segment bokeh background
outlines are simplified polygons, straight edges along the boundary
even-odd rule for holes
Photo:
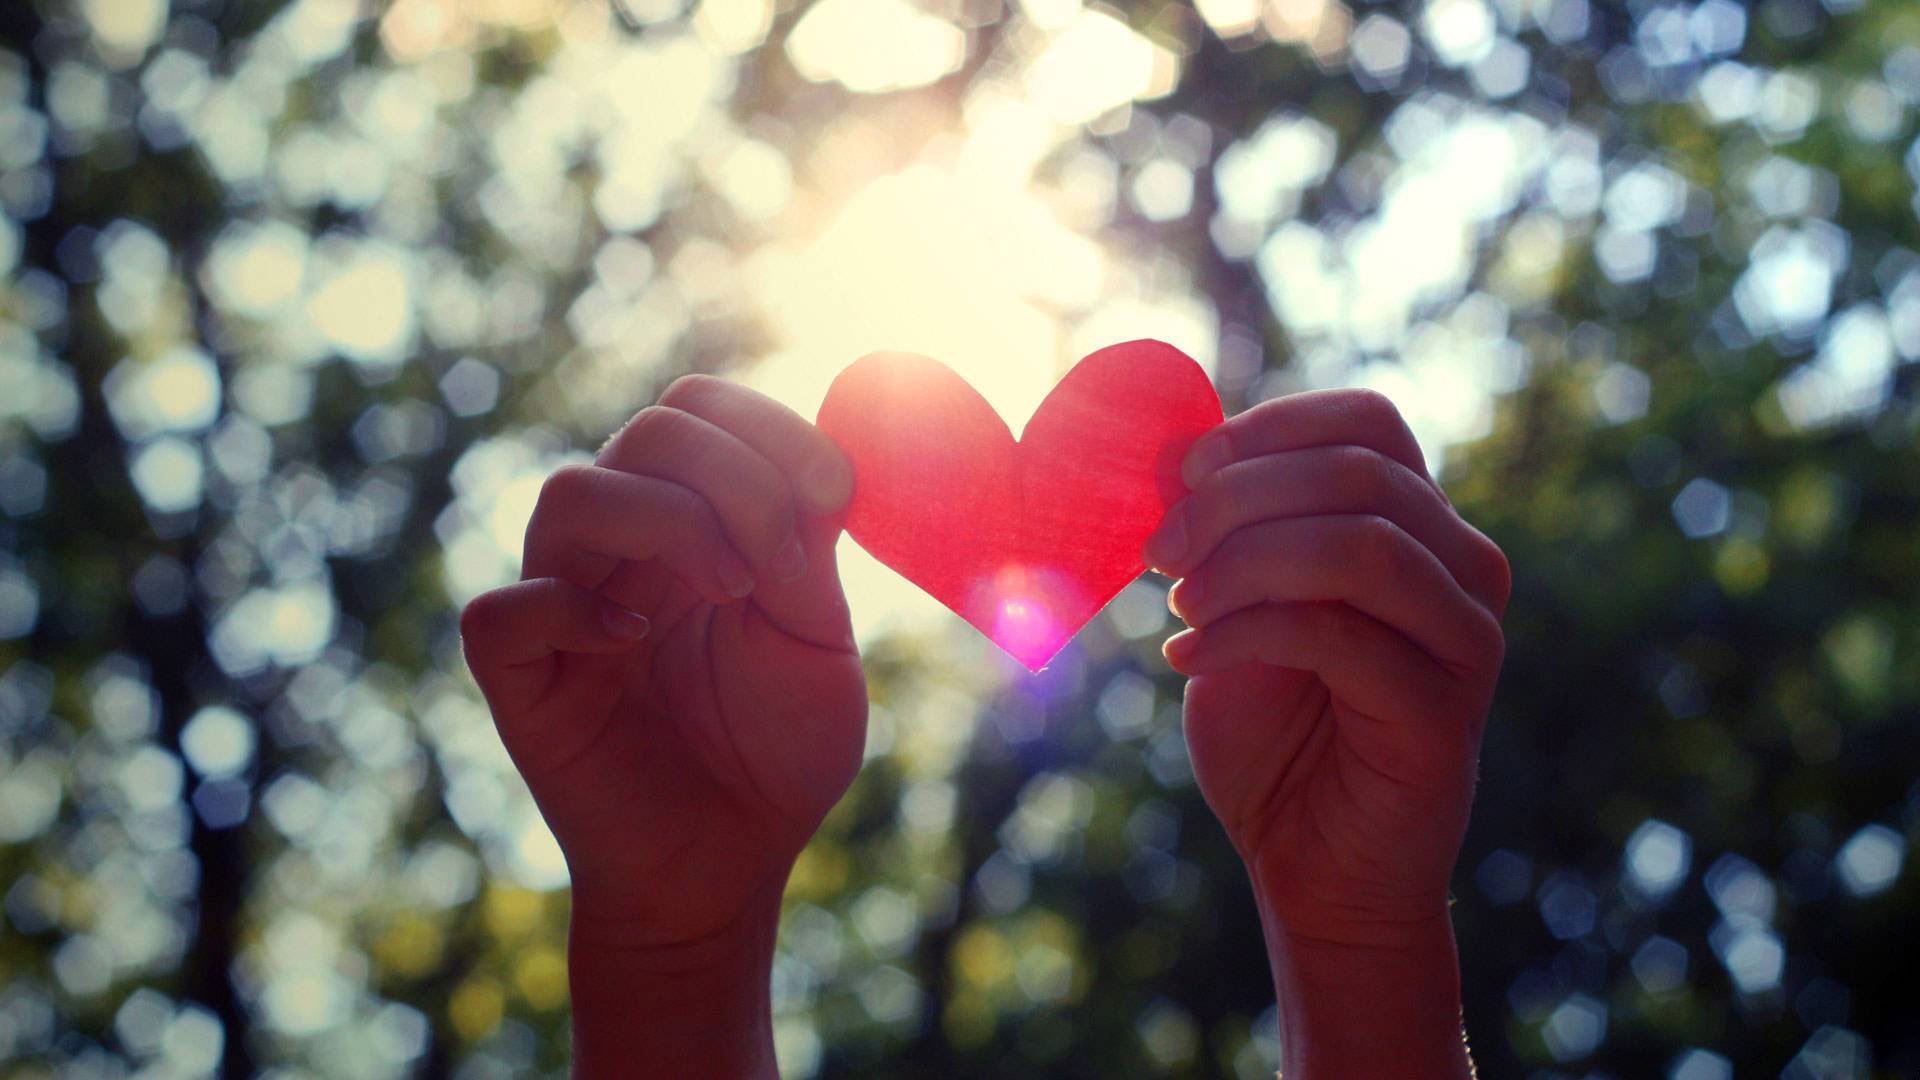
[[[0,1072],[10,1076],[519,1076],[565,1069],[565,869],[493,733],[457,649],[457,606],[516,573],[520,534],[543,473],[582,455],[681,372],[727,372],[810,413],[839,367],[873,348],[922,350],[962,370],[1017,426],[1072,359],[1106,342],[1155,335],[1201,360],[1232,410],[1307,386],[1373,385],[1400,403],[1462,511],[1505,545],[1517,572],[1507,669],[1487,738],[1477,812],[1455,884],[1469,1027],[1484,1076],[1826,1079],[1920,1075],[1920,883],[1909,857],[1920,828],[1920,203],[1920,8],[1904,0],[1143,0],[1115,6],[1060,0],[6,0],[0,54]],[[1242,872],[1193,788],[1179,730],[1180,685],[1161,662],[1165,581],[1141,580],[1035,679],[852,548],[843,554],[876,702],[865,770],[794,873],[773,984],[778,1050],[787,1076],[1270,1076],[1276,1057],[1271,989]]]

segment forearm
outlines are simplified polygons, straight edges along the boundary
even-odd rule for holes
[[[1391,944],[1356,945],[1318,940],[1289,932],[1271,918],[1262,902],[1263,921],[1278,1005],[1283,1080],[1394,1078],[1398,1080],[1463,1080],[1474,1075],[1463,1030],[1457,954],[1450,918],[1442,908],[1429,923],[1405,928]]]
[[[726,932],[693,942],[664,946],[641,940],[633,927],[575,909],[569,937],[569,975],[572,995],[573,1071],[580,1078],[628,1076],[709,1077],[737,1080],[777,1078],[770,1012],[770,977],[779,911],[779,888],[760,898]]]

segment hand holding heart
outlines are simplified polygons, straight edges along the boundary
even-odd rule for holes
[[[1173,508],[1147,548],[1152,564],[1181,579],[1170,594],[1170,606],[1193,627],[1165,644],[1170,664],[1189,677],[1185,707],[1188,744],[1201,788],[1288,929],[1326,941],[1378,946],[1399,940],[1408,925],[1444,916],[1449,876],[1465,829],[1481,732],[1503,651],[1499,621],[1509,590],[1508,567],[1497,546],[1461,519],[1426,473],[1419,447],[1389,401],[1367,391],[1327,391],[1266,402],[1226,423],[1195,447],[1185,463],[1192,494]]]
[[[833,558],[841,526],[1036,669],[1146,563],[1182,578],[1169,602],[1194,627],[1166,643],[1168,661],[1189,677],[1185,723],[1197,780],[1252,872],[1287,1027],[1287,1075],[1454,1075],[1462,1059],[1445,888],[1466,821],[1481,728],[1499,659],[1508,570],[1496,547],[1459,518],[1425,473],[1418,446],[1384,397],[1345,390],[1274,400],[1221,424],[1217,400],[1190,360],[1148,341],[1102,351],[1070,375],[1017,442],[958,378],[920,357],[869,358],[843,377],[859,394],[823,409],[821,428],[745,388],[704,376],[680,380],[618,433],[591,464],[560,469],[544,487],[527,534],[522,581],[476,598],[461,619],[467,657],[507,746],[566,855],[575,885],[571,961],[577,1070],[640,1069],[701,1059],[713,1075],[772,1075],[767,979],[781,892],[796,855],[859,768],[866,712],[865,684]],[[901,447],[914,435],[934,452],[932,468]],[[959,431],[973,440],[966,454],[935,437]],[[890,505],[920,486],[923,507]]]
[[[1503,652],[1499,619],[1508,598],[1510,573],[1498,548],[1459,517],[1426,473],[1419,448],[1390,402],[1366,391],[1331,391],[1269,401],[1236,417],[1197,443],[1185,461],[1192,494],[1173,507],[1147,546],[1150,563],[1180,578],[1169,599],[1191,627],[1164,646],[1171,665],[1188,676],[1184,725],[1196,779],[1249,869],[1264,922],[1283,1018],[1284,1076],[1468,1076],[1460,1035],[1460,998],[1448,904],[1448,883],[1467,825],[1482,729]]]
[[[573,883],[570,953],[576,1075],[682,1075],[695,1060],[705,1076],[771,1076],[774,1058],[766,992],[781,894],[795,858],[850,782],[862,759],[867,705],[865,683],[835,565],[834,545],[853,477],[843,456],[816,428],[783,406],[724,380],[694,375],[678,381],[609,441],[592,464],[562,468],[542,488],[526,537],[522,581],[477,597],[461,619],[466,655],[508,750],[565,853]]]

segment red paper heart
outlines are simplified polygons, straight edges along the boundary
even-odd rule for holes
[[[1042,402],[1017,443],[1003,420],[959,375],[936,361],[903,354],[881,354],[858,360],[836,377],[818,414],[818,426],[849,455],[857,477],[845,528],[863,548],[950,608],[1030,669],[1038,672],[1106,603],[1145,569],[1142,548],[1170,505],[1186,493],[1178,466],[1194,440],[1224,419],[1217,395],[1202,368],[1180,351],[1159,341],[1141,340],[1101,349],[1080,361]]]

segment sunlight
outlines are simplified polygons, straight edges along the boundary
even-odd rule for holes
[[[1035,573],[1023,567],[1008,567],[982,589],[998,598],[992,609],[994,613],[992,637],[1005,650],[1030,668],[1045,664],[1062,646],[1065,638],[1070,636],[1070,629],[1059,624],[1043,598],[1044,592]]]
[[[1156,337],[1174,344],[1211,370],[1217,334],[1215,313],[1184,278],[1172,282],[1105,246],[1097,230],[1111,220],[1119,193],[1116,164],[1099,151],[1078,147],[1079,119],[1163,90],[1174,58],[1136,36],[1130,43],[1134,65],[1069,95],[1082,35],[1133,34],[1104,15],[1070,17],[1032,70],[977,89],[962,103],[955,131],[934,136],[908,164],[855,185],[852,195],[799,191],[777,238],[744,260],[748,286],[762,305],[774,345],[741,375],[744,381],[811,418],[837,372],[862,355],[879,351],[915,352],[937,359],[965,378],[1017,434],[1060,377],[1085,351],[1131,338]],[[945,608],[846,540],[840,564],[861,640],[891,631],[960,625]],[[811,173],[836,176],[840,160],[873,151],[864,132],[822,146]]]
[[[1172,52],[1133,31],[1126,23],[1103,11],[1090,10],[1080,14],[1031,64],[1027,77],[1031,94],[1055,117],[1070,124],[1090,121],[1116,106],[1132,101],[1162,97],[1171,91],[1177,81],[1177,64]]]
[[[807,9],[786,41],[786,50],[797,71],[814,82],[838,81],[854,92],[874,93],[927,85],[959,69],[966,56],[966,35],[957,27],[902,0],[823,0]]]
[[[878,180],[855,196],[812,242],[803,246],[776,245],[756,256],[748,269],[784,344],[745,375],[746,381],[808,417],[814,416],[833,377],[850,361],[874,351],[910,351],[938,359],[962,375],[1018,431],[1063,371],[1058,318],[1020,288],[1000,243],[1015,241],[1015,221],[1028,225],[1026,238],[1041,266],[1097,278],[1104,258],[1091,242],[1050,221],[1026,190],[967,185],[952,171],[924,165]],[[959,620],[936,601],[877,562],[849,540],[842,540],[841,568],[861,639],[906,626],[922,627]]]

